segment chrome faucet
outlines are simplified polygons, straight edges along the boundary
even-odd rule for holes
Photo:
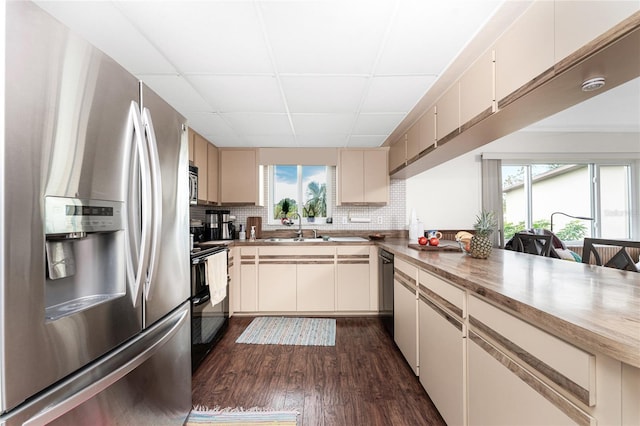
[[[293,215],[297,216],[298,220],[298,225],[297,238],[301,239],[302,237],[303,239],[303,233],[301,225],[301,216],[298,212],[294,212],[292,215],[293,217]]]

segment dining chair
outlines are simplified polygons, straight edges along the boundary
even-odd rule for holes
[[[515,251],[547,257],[552,257],[552,235],[548,234],[540,234],[516,233],[513,238],[513,248]]]
[[[596,238],[584,238],[582,257],[582,263],[591,264],[591,256],[593,255],[595,264],[599,266],[603,266],[636,272],[640,272],[638,265],[640,262],[636,263],[632,258],[627,249],[632,248],[640,249],[640,241],[602,239]],[[611,258],[603,264],[601,253],[599,252],[598,247],[611,247],[615,252]]]

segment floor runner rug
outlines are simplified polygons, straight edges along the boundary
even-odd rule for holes
[[[192,410],[187,419],[184,426],[222,425],[233,426],[231,425],[256,426],[272,425],[291,426],[296,426],[298,413],[295,411],[265,411],[257,409],[253,409],[247,410],[235,408],[216,409],[210,410],[197,408]]]
[[[303,345],[316,346],[335,346],[336,323],[336,319],[277,317],[258,317],[253,320],[236,341],[236,343],[255,344]]]

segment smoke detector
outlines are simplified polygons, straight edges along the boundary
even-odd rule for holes
[[[595,77],[597,78],[592,78],[584,81],[582,84],[582,91],[585,92],[589,92],[597,90],[601,88],[605,85],[605,78],[603,77]]]

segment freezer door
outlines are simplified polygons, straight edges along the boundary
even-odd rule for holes
[[[86,220],[100,220],[88,214],[129,208],[128,196],[131,185],[128,178],[133,174],[134,140],[130,114],[132,102],[139,100],[138,81],[115,62],[69,31],[31,2],[6,2],[5,134],[0,156],[2,175],[0,179],[0,340],[0,413],[7,411],[142,331],[142,297],[127,283],[126,236],[124,225],[116,224],[112,230],[67,236],[45,236],[45,225],[49,207],[71,220],[80,218],[76,213],[87,213]],[[55,206],[60,201],[61,210]]]
[[[183,425],[191,407],[191,377],[189,348],[190,332],[190,311],[188,301],[167,317],[106,357],[60,383],[8,415],[0,416],[0,426],[24,425],[29,426],[48,424],[64,426],[79,425]]]
[[[154,199],[151,209],[152,233],[147,283],[145,289],[145,326],[149,326],[189,298],[190,294],[189,276],[190,272],[189,258],[190,254],[189,229],[189,185],[187,133],[186,120],[152,90],[141,84],[142,121],[145,127],[145,135],[149,142],[152,183],[154,190]]]

